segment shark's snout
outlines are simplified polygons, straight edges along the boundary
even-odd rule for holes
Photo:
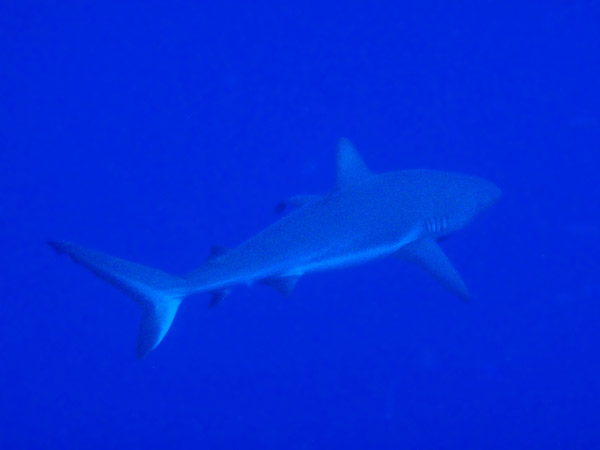
[[[497,202],[502,196],[502,190],[498,186],[491,182],[485,180],[485,186],[483,187],[484,195],[482,195],[479,206],[482,211],[489,208]]]
[[[490,195],[492,202],[492,204],[497,202],[502,196],[502,191],[498,186],[493,183],[490,183],[491,187],[490,188]]]

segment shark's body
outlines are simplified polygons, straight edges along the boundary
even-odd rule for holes
[[[463,227],[478,214],[493,204],[500,196],[500,190],[492,183],[475,177],[439,171],[411,170],[375,175],[367,169],[348,140],[340,140],[337,183],[332,192],[323,196],[299,196],[289,201],[298,208],[233,250],[216,250],[202,267],[185,277],[174,277],[158,270],[132,263],[68,243],[50,242],[51,246],[59,253],[67,253],[76,261],[129,294],[142,306],[142,319],[136,355],[143,357],[158,345],[168,330],[182,298],[201,291],[213,293],[213,306],[236,285],[260,282],[274,286],[286,294],[290,293],[299,277],[310,272],[326,270],[362,263],[389,255],[395,255],[417,262],[447,287],[462,298],[468,298],[467,288],[435,241]]]

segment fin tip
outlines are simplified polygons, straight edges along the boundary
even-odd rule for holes
[[[60,254],[62,254],[66,253],[67,243],[58,241],[52,241],[50,239],[47,243],[55,253]]]

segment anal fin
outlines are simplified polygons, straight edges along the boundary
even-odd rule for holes
[[[261,283],[275,288],[285,296],[289,296],[292,292],[297,282],[300,277],[299,275],[294,275],[292,276],[272,277],[261,280]]]
[[[211,299],[209,303],[209,305],[211,308],[216,306],[219,302],[229,294],[231,290],[229,289],[225,289],[227,290],[216,291],[212,293]]]
[[[400,249],[396,255],[404,259],[417,264],[431,275],[444,286],[464,301],[470,301],[470,294],[466,285],[448,258],[436,242],[432,237],[427,237],[410,243]]]

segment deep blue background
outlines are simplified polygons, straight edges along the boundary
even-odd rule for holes
[[[0,10],[0,318],[0,447],[5,448],[281,448],[600,448],[600,262],[600,83],[600,6],[594,1],[430,2],[314,2],[299,4],[276,2],[102,2],[2,3]],[[211,311],[204,295],[184,303],[166,340],[144,361],[133,358],[139,310],[128,298],[45,246],[46,239],[65,239],[179,274],[199,266],[212,244],[234,246],[276,219],[272,205],[291,194],[325,192],[333,185],[335,144],[340,136],[351,138],[373,171],[423,167],[462,171],[488,178],[503,187],[504,199],[474,224],[442,244],[476,296],[470,305],[462,304],[417,269],[395,260],[305,277],[288,300],[266,286],[238,289]]]

